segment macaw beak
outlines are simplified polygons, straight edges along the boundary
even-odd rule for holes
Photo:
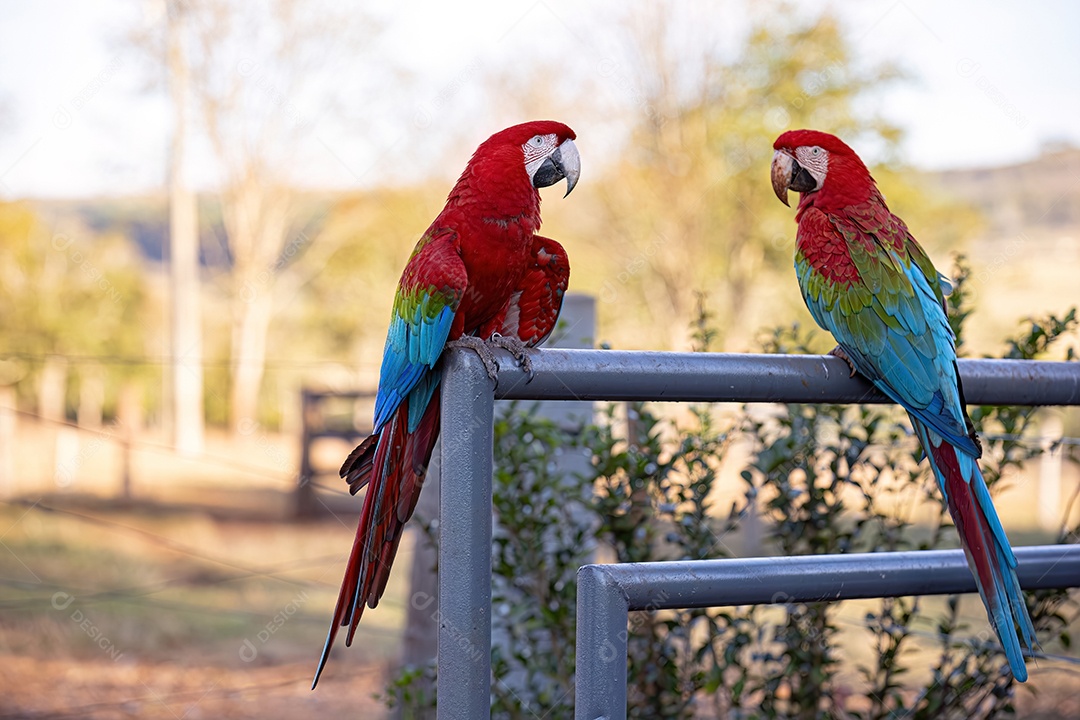
[[[771,181],[774,192],[779,200],[786,206],[790,207],[788,196],[788,191],[793,174],[794,157],[780,150],[775,150],[771,166]]]
[[[567,182],[567,189],[564,197],[569,195],[576,185],[580,176],[580,157],[574,141],[568,138],[550,155],[543,162],[533,175],[532,182],[533,186],[537,188],[548,187],[565,178]]]
[[[780,201],[789,207],[788,194],[789,189],[802,193],[813,191],[817,189],[817,180],[788,153],[783,150],[775,150],[771,167],[771,179],[774,192]]]

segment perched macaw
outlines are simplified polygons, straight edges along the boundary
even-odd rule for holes
[[[991,622],[1003,646],[1015,678],[1022,682],[1028,678],[1016,626],[1030,654],[1038,644],[1015,571],[1017,562],[992,502],[977,461],[983,451],[967,413],[956,362],[955,339],[947,320],[944,297],[951,289],[902,221],[890,212],[866,166],[851,148],[833,135],[811,130],[796,130],[783,133],[775,142],[770,178],[777,197],[787,205],[788,189],[801,193],[796,217],[798,228],[794,263],[802,295],[815,321],[839,342],[834,353],[907,411],[945,498]]]
[[[381,598],[405,524],[414,511],[440,427],[440,358],[447,345],[465,346],[477,351],[493,379],[496,368],[487,342],[509,350],[528,373],[532,370],[524,349],[540,343],[554,330],[569,277],[568,257],[558,242],[536,235],[541,224],[539,188],[567,179],[567,195],[574,189],[581,171],[574,130],[556,121],[535,121],[507,128],[481,143],[449,194],[445,207],[419,240],[403,272],[395,296],[381,367],[372,434],[347,457],[340,472],[354,494],[367,485],[356,537],[312,688],[318,681],[340,626],[349,626],[346,644],[350,645],[365,606],[375,608]]]

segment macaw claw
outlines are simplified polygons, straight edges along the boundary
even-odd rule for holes
[[[484,366],[488,376],[493,382],[497,384],[499,367],[489,344],[477,336],[464,335],[456,340],[447,342],[446,347],[451,348],[466,348],[474,351],[479,357]]]
[[[854,377],[856,374],[856,368],[853,362],[849,356],[840,345],[838,345],[829,351],[828,355],[840,358],[846,362],[850,369],[849,377]]]
[[[527,351],[527,346],[519,338],[512,336],[506,336],[496,333],[491,338],[490,343],[507,351],[513,356],[518,366],[527,375],[527,383],[532,381],[535,375],[530,358]]]
[[[495,332],[487,342],[476,336],[464,335],[456,340],[447,343],[447,347],[467,348],[473,350],[480,358],[490,379],[497,384],[499,366],[491,348],[499,348],[505,350],[511,354],[520,368],[527,375],[527,382],[531,382],[535,376],[531,361],[525,343],[515,336],[505,336]]]

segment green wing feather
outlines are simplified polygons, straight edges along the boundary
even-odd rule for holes
[[[375,428],[382,428],[403,400],[409,399],[409,432],[415,431],[439,382],[439,373],[432,371],[450,334],[459,304],[467,286],[467,276],[456,245],[456,234],[450,231],[428,231],[416,246],[404,271],[396,293],[385,345],[375,412]]]
[[[800,224],[800,249],[796,255],[796,270],[807,306],[819,325],[831,332],[851,359],[857,370],[893,399],[959,447],[977,456],[980,451],[968,434],[963,406],[959,396],[954,340],[944,308],[942,280],[932,264],[899,219],[892,215],[882,203],[876,207],[854,208],[843,215],[825,215],[812,207],[806,211],[822,217],[805,217]],[[830,232],[842,238],[858,276],[843,282],[832,280],[810,264],[801,248],[816,239],[803,234]]]

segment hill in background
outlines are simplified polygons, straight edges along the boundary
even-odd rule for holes
[[[1080,229],[1080,147],[1049,145],[1038,158],[1018,164],[989,168],[946,170],[930,175],[945,191],[977,208],[988,222],[987,239],[1010,238],[1022,233],[1032,236],[1047,236],[1076,235]]]

